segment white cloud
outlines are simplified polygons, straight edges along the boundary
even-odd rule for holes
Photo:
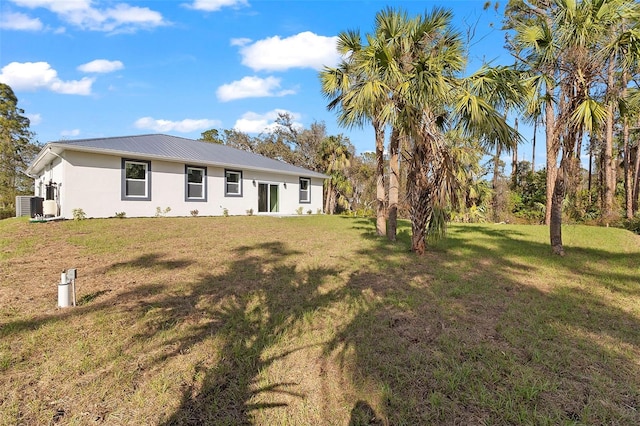
[[[0,75],[0,82],[4,83],[12,87],[13,90],[26,90],[30,91],[41,90],[49,90],[61,94],[90,95],[94,78],[85,77],[80,80],[76,80],[64,81],[59,78],[56,70],[52,68],[47,62],[29,62],[23,63],[13,62],[1,68]]]
[[[80,134],[80,130],[78,129],[74,129],[72,130],[65,130],[61,131],[60,135],[64,138],[69,137],[75,137],[79,135]]]
[[[39,31],[43,29],[43,23],[37,18],[31,18],[23,13],[3,12],[0,18],[0,29],[10,30],[31,31]]]
[[[148,8],[137,7],[124,4],[117,4],[114,8],[108,9],[104,12],[107,18],[114,21],[110,24],[115,26],[128,24],[137,25],[143,27],[154,27],[164,25],[166,24],[161,14]]]
[[[79,66],[76,68],[80,71],[88,73],[107,73],[119,70],[124,68],[123,62],[119,61],[111,61],[103,59],[98,59]]]
[[[272,76],[266,78],[262,78],[254,76],[248,76],[236,81],[220,86],[216,92],[217,97],[220,101],[225,102],[236,99],[262,97],[277,97],[295,94],[295,90],[280,90],[280,79]]]
[[[137,120],[134,124],[136,128],[151,130],[159,132],[167,132],[174,131],[183,133],[187,133],[199,130],[204,130],[221,125],[220,121],[208,119],[186,119],[179,121],[174,121],[158,119],[155,119],[151,117],[144,117]]]
[[[17,5],[33,9],[38,8],[44,8],[56,14],[63,21],[82,29],[112,32],[132,32],[141,28],[153,28],[168,24],[160,13],[145,7],[132,6],[125,3],[118,3],[114,7],[103,9],[92,7],[92,0],[11,0]]]
[[[230,45],[233,46],[244,46],[248,44],[253,40],[249,38],[233,38],[232,40],[231,38]]]
[[[237,120],[234,126],[234,130],[246,133],[271,133],[277,129],[279,125],[274,121],[278,118],[279,114],[289,114],[293,121],[292,125],[296,128],[302,129],[303,125],[295,120],[297,120],[301,118],[300,114],[280,109],[275,109],[264,114],[260,114],[252,112],[245,113],[241,118]]]
[[[21,0],[10,0],[14,3],[20,6],[32,8],[44,7],[57,13],[66,12],[77,10],[82,10],[90,8],[92,0]]]
[[[41,114],[38,114],[35,113],[31,114],[25,114],[25,116],[29,119],[30,123],[30,125],[37,125],[41,123],[42,121],[42,119]]]
[[[217,11],[225,7],[229,7],[248,6],[248,2],[245,0],[195,0],[190,4],[185,5],[192,9],[212,12]]]
[[[240,49],[243,64],[255,70],[280,71],[292,68],[310,68],[320,70],[324,65],[333,66],[339,62],[340,56],[337,51],[337,37],[330,37],[320,36],[310,32],[303,32],[287,38],[276,36],[257,41],[253,43],[243,45]]]

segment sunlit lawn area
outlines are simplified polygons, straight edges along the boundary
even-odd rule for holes
[[[566,258],[550,255],[547,227],[507,225],[451,225],[447,237],[421,258],[409,252],[409,224],[402,223],[397,244],[376,237],[371,219],[307,215],[287,218],[256,217],[113,219],[31,224],[19,219],[0,221],[0,424],[154,424],[274,425],[563,424],[640,424],[640,237],[620,229],[565,225],[563,229]],[[62,269],[77,267],[77,307],[57,309],[57,285]]]

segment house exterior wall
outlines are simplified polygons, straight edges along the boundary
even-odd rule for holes
[[[65,165],[65,163],[63,159],[56,157],[53,161],[46,166],[35,180],[34,185],[34,195],[46,199],[46,187],[50,184],[55,184],[56,192],[54,198],[56,202],[58,210],[58,215],[60,215],[60,198],[64,190],[59,184],[63,180]]]
[[[221,216],[226,212],[230,215],[246,215],[250,209],[255,214],[295,214],[301,206],[304,213],[310,210],[315,214],[323,209],[323,180],[312,177],[310,191],[311,203],[300,203],[300,177],[289,175],[241,169],[242,175],[242,196],[225,196],[225,168],[188,164],[190,166],[206,168],[206,201],[186,201],[186,172],[184,163],[155,160],[150,160],[151,168],[150,200],[122,200],[123,175],[122,171],[123,157],[67,150],[61,156],[64,160],[56,159],[36,180],[36,196],[39,183],[51,180],[59,184],[59,195],[60,217],[72,218],[74,209],[81,208],[88,217],[111,217],[120,212],[125,212],[127,217],[155,217],[158,206],[163,212],[169,206],[166,216],[190,216],[192,210],[198,210],[198,216]],[[258,194],[261,183],[278,186],[278,212],[258,212]],[[149,161],[133,157],[126,159]]]

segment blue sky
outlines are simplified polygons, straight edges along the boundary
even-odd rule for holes
[[[454,26],[462,32],[475,28],[469,55],[469,72],[476,70],[482,62],[509,63],[512,59],[504,52],[500,10],[483,10],[484,1],[432,1],[232,0],[138,1],[58,0],[3,0],[0,6],[0,80],[13,88],[37,138],[42,143],[56,140],[161,133],[197,139],[203,131],[210,129],[235,129],[255,135],[272,128],[274,120],[281,111],[289,112],[300,125],[308,127],[315,121],[325,122],[329,134],[341,133],[349,137],[359,153],[373,149],[373,136],[371,130],[346,129],[337,127],[334,113],[326,111],[326,101],[321,94],[318,73],[323,65],[334,66],[339,59],[335,51],[335,37],[341,30],[358,29],[364,33],[372,30],[376,13],[386,7],[402,8],[413,16],[438,7],[451,9],[455,17]],[[541,163],[544,155],[542,145],[535,161]],[[530,160],[530,148],[523,148],[524,155]]]

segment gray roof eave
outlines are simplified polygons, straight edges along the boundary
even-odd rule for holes
[[[63,150],[54,149],[53,144],[46,144],[28,167],[25,172],[29,177],[35,178],[38,173],[48,164],[56,157],[59,157]]]
[[[150,160],[160,160],[170,162],[174,162],[230,168],[268,172],[276,172],[285,175],[311,177],[323,179],[330,178],[327,175],[287,164],[287,166],[294,167],[300,169],[295,171],[249,166],[245,164],[229,163],[203,160],[199,159],[179,158],[153,154],[103,148],[79,146],[63,143],[50,142],[46,145],[25,172],[30,176],[39,173],[49,161],[43,162],[48,157],[60,157],[65,150],[76,151],[136,158]],[[39,167],[40,163],[44,166]]]

